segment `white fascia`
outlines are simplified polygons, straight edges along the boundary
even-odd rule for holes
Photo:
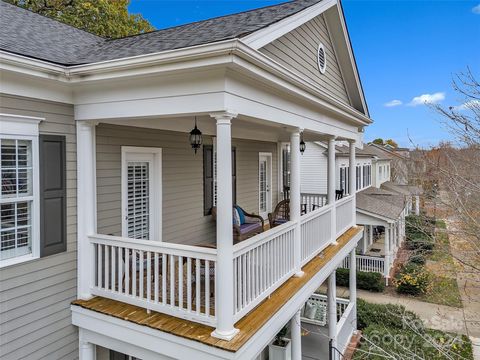
[[[105,61],[91,64],[71,66],[67,67],[33,59],[27,57],[0,51],[0,70],[14,71],[22,74],[54,80],[73,85],[96,81],[127,77],[144,76],[155,73],[178,72],[207,67],[224,66],[234,66],[236,70],[246,71],[253,74],[256,78],[274,85],[282,91],[292,93],[336,114],[349,122],[363,126],[367,125],[373,121],[357,110],[339,101],[327,94],[317,86],[303,79],[292,71],[274,61],[257,50],[253,49],[237,39],[233,39],[210,44],[202,45],[121,59]]]
[[[376,214],[370,212],[357,208],[356,211],[363,214],[374,218],[379,219],[388,223],[392,223],[396,220],[393,220],[389,218]]]
[[[277,22],[242,38],[242,41],[254,49],[259,49],[291,31],[319,15],[337,4],[337,0],[324,0],[280,21]]]

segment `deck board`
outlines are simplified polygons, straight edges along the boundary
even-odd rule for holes
[[[330,245],[302,268],[304,276],[296,278],[292,277],[249,313],[234,325],[241,331],[229,342],[212,337],[211,333],[214,329],[208,326],[152,311],[149,315],[144,308],[101,297],[96,297],[89,300],[75,300],[71,304],[77,306],[155,329],[232,352],[236,352],[260,329],[266,324],[269,319],[285,305],[292,295],[296,293],[306,284],[357,234],[362,230],[361,226],[348,230],[337,239],[338,245]]]

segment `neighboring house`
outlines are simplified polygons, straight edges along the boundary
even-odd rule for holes
[[[396,170],[395,166],[405,163],[398,161],[398,156],[376,145],[368,144],[356,150],[355,163],[355,186],[357,194],[356,210],[357,214],[357,224],[364,227],[365,231],[357,249],[357,270],[378,272],[384,275],[387,283],[398,251],[405,239],[405,217],[412,213],[419,214],[421,189],[415,186],[397,184],[391,180],[391,176]],[[327,167],[328,161],[325,142],[308,142],[301,160],[302,168],[302,192],[307,193],[301,198],[303,202],[309,203],[309,199],[325,198],[325,184],[315,181]],[[350,162],[348,155],[348,147],[340,145],[336,147],[336,190],[342,194],[349,194],[348,178]],[[347,257],[341,265],[346,268],[351,266]]]
[[[276,334],[288,325],[292,359],[300,360],[305,343],[319,351],[319,357],[327,357],[330,350],[343,352],[356,326],[355,270],[351,272],[350,299],[336,299],[335,270],[347,256],[355,263],[357,242],[362,238],[364,228],[356,226],[355,193],[336,200],[336,141],[348,144],[349,158],[354,160],[363,129],[370,121],[340,4],[334,0],[302,0],[110,41],[0,1],[0,72],[2,81],[0,99],[1,197],[0,322],[2,359],[35,358],[62,359],[248,359],[263,358]],[[317,180],[326,185],[326,200],[313,207],[302,207],[301,142],[301,138],[314,142],[327,141],[327,168]],[[260,223],[284,196],[284,182],[289,181],[290,216],[272,229]],[[329,285],[328,297],[313,294],[325,280]],[[356,187],[354,167],[348,170],[348,188]],[[290,156],[284,164],[281,144],[289,142]],[[315,326],[312,335],[302,337],[301,326]],[[246,211],[262,217],[244,217]]]

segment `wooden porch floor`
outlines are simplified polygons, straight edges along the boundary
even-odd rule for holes
[[[75,300],[71,304],[77,306],[155,329],[188,339],[196,341],[228,351],[233,352],[237,351],[278,311],[282,308],[292,295],[297,292],[337,254],[356,234],[363,230],[360,227],[350,229],[337,239],[338,245],[330,245],[302,268],[305,274],[299,278],[293,277],[288,280],[253,310],[234,325],[241,331],[229,342],[212,337],[211,333],[214,329],[208,326],[152,311],[149,315],[144,308],[131,305],[101,297],[96,297],[89,300]]]

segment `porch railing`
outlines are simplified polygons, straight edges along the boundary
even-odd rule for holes
[[[332,242],[331,235],[331,228],[332,206],[326,206],[301,216],[301,254],[302,266],[308,262],[321,251]]]
[[[267,297],[289,278],[294,274],[294,240],[295,222],[288,222],[269,231],[255,236],[238,244],[234,245],[234,258],[233,262],[234,280],[234,309],[235,313],[234,318],[236,322]]]
[[[177,244],[148,241],[101,235],[90,236],[90,241],[94,247],[96,268],[94,282],[91,290],[92,294],[109,298],[186,319],[211,325],[216,324],[214,287],[216,271],[216,249],[211,249]]]
[[[309,301],[312,301],[316,303],[320,303],[325,309],[324,315],[326,320],[321,323],[325,326],[328,324],[327,307],[328,303],[327,296],[323,294],[317,294],[315,293],[310,296]],[[350,303],[348,299],[341,298],[337,298],[336,301],[337,321],[340,321]],[[302,318],[303,322],[318,324],[317,320],[313,320],[306,318]]]
[[[95,269],[91,289],[91,294],[109,298],[181,318],[214,326],[216,325],[216,299],[221,299],[221,293],[216,296],[217,250],[210,248],[127,238],[97,234],[89,237],[95,257]],[[239,243],[233,246],[234,304],[234,320],[238,321],[292,276],[295,271],[295,228],[299,224],[291,221]],[[327,204],[300,217],[301,259],[302,266],[309,261],[333,241],[331,232],[333,208]],[[337,229],[339,216],[347,216],[341,223],[345,229],[353,225],[350,211],[337,209],[347,208],[351,202],[347,199],[336,203],[337,211]]]
[[[305,193],[301,193],[301,203],[302,209],[301,209],[303,213],[307,213],[315,210],[326,205],[327,203],[327,195],[325,194]]]
[[[385,270],[385,259],[381,257],[375,257],[363,255],[356,255],[356,268],[358,271],[369,272],[376,272],[384,274]],[[348,255],[341,264],[341,267],[348,269],[350,268],[350,258]]]
[[[335,202],[336,206],[336,231],[337,237],[344,233],[348,229],[355,224],[353,222],[354,213],[353,204],[353,196],[349,196],[339,200]]]

